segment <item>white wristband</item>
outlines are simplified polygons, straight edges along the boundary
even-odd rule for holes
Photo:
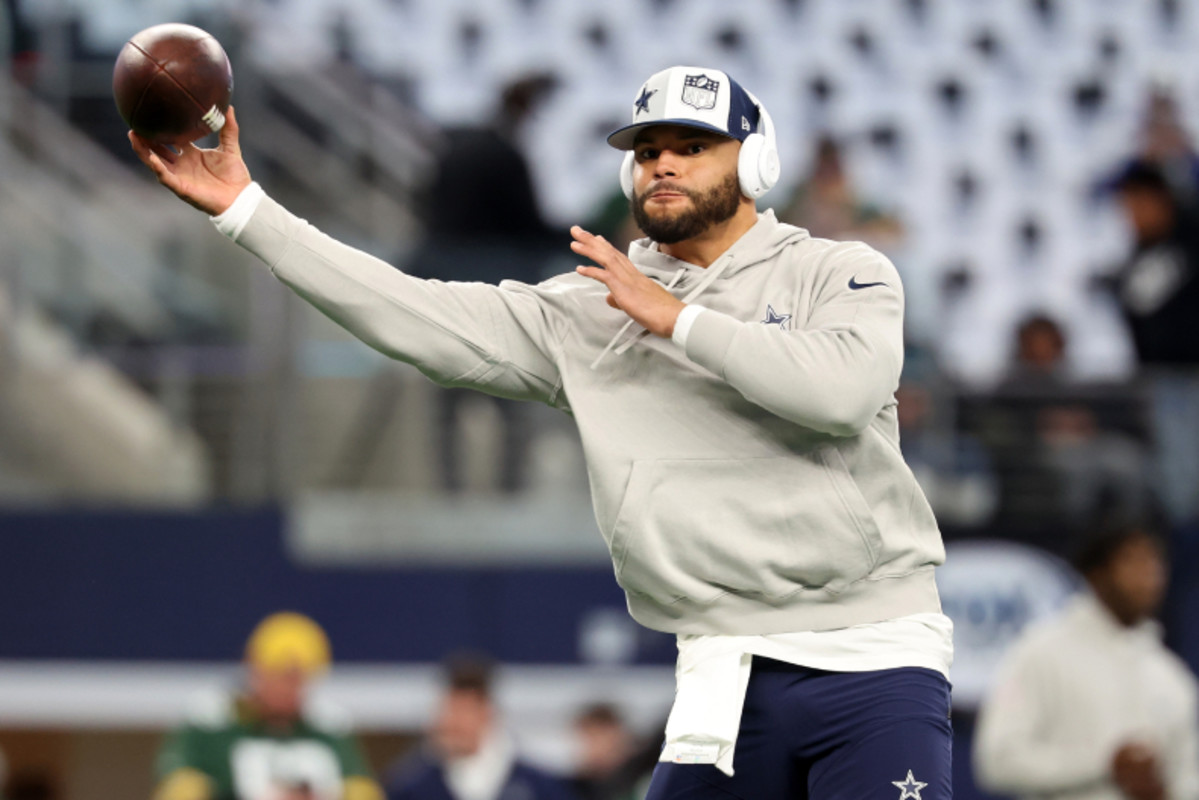
[[[679,314],[676,320],[671,338],[673,342],[685,349],[688,336],[695,319],[703,312],[707,309],[703,306],[692,304],[687,304]]]
[[[241,191],[236,199],[225,211],[218,215],[210,217],[218,231],[232,240],[236,241],[253,215],[261,201],[265,196],[265,192],[257,182],[252,182]]]

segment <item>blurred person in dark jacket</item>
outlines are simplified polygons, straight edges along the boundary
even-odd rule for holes
[[[1174,88],[1169,83],[1159,82],[1150,86],[1146,94],[1134,153],[1101,181],[1100,186],[1109,188],[1131,169],[1143,164],[1148,164],[1159,170],[1175,194],[1190,203],[1199,198],[1199,155],[1183,120]]]
[[[487,124],[446,128],[443,132],[435,172],[418,203],[426,237],[412,258],[409,273],[427,278],[494,283],[506,278],[535,284],[543,272],[539,259],[528,256],[542,254],[541,262],[553,246],[560,246],[566,231],[557,231],[543,219],[529,163],[519,143],[523,128],[556,87],[558,81],[550,74],[535,73],[516,79],[503,88],[494,117]],[[490,255],[509,255],[501,270]]]
[[[610,703],[596,703],[583,708],[575,718],[574,727],[579,747],[579,758],[571,784],[580,800],[639,800],[644,796],[660,751],[661,735],[642,742],[629,728],[619,711]]]
[[[425,747],[390,770],[385,782],[388,800],[577,800],[564,783],[550,774],[527,763],[519,757],[512,737],[504,729],[492,697],[492,666],[486,660],[475,657],[457,657],[448,663],[445,687]]]
[[[1130,327],[1139,361],[1146,365],[1199,365],[1199,336],[1195,336],[1195,319],[1199,309],[1199,215],[1177,198],[1161,169],[1147,162],[1138,162],[1127,169],[1117,183],[1119,202],[1131,226],[1134,238],[1134,248],[1117,276],[1118,297]]]
[[[1151,398],[1159,457],[1158,479],[1163,502],[1175,521],[1184,522],[1199,514],[1199,336],[1195,322],[1199,319],[1199,216],[1194,208],[1179,199],[1161,168],[1148,162],[1137,162],[1128,167],[1116,183],[1119,201],[1133,231],[1134,248],[1114,279],[1118,299],[1129,327],[1139,362],[1150,379]]]
[[[546,224],[540,208],[529,163],[519,143],[522,128],[555,88],[558,81],[549,74],[535,73],[515,79],[503,89],[494,118],[485,125],[447,128],[443,133],[434,177],[417,204],[425,232],[406,269],[413,276],[449,281],[473,281],[497,284],[501,279],[537,284],[546,272],[546,265],[567,234]],[[483,402],[489,402],[502,419],[502,443],[497,487],[506,492],[515,492],[526,485],[529,428],[523,404],[488,396]],[[480,395],[461,389],[441,389],[435,407],[441,437],[441,473],[444,489],[455,493],[463,488],[462,448],[459,417],[465,399],[480,403]]]

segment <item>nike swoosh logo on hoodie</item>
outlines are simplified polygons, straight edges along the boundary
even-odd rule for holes
[[[884,282],[858,283],[855,276],[850,278],[848,286],[851,290],[857,290],[877,286],[883,286],[888,285]]]

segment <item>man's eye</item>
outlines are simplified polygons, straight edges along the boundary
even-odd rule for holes
[[[637,152],[636,157],[639,160],[643,161],[652,159],[657,157],[659,151],[648,148]]]

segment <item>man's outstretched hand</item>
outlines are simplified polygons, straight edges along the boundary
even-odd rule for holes
[[[224,212],[251,181],[249,172],[242,158],[238,140],[238,126],[234,109],[230,106],[217,148],[203,149],[192,143],[183,146],[178,153],[163,145],[153,143],[130,130],[128,136],[134,150],[142,161],[153,171],[159,182],[191,205],[214,216]]]
[[[608,304],[621,310],[651,333],[666,338],[672,335],[677,318],[685,304],[672,295],[662,286],[640,272],[627,257],[602,237],[591,234],[577,225],[570,229],[574,240],[571,245],[574,252],[590,259],[600,266],[578,266],[576,272],[603,283],[609,289]]]

